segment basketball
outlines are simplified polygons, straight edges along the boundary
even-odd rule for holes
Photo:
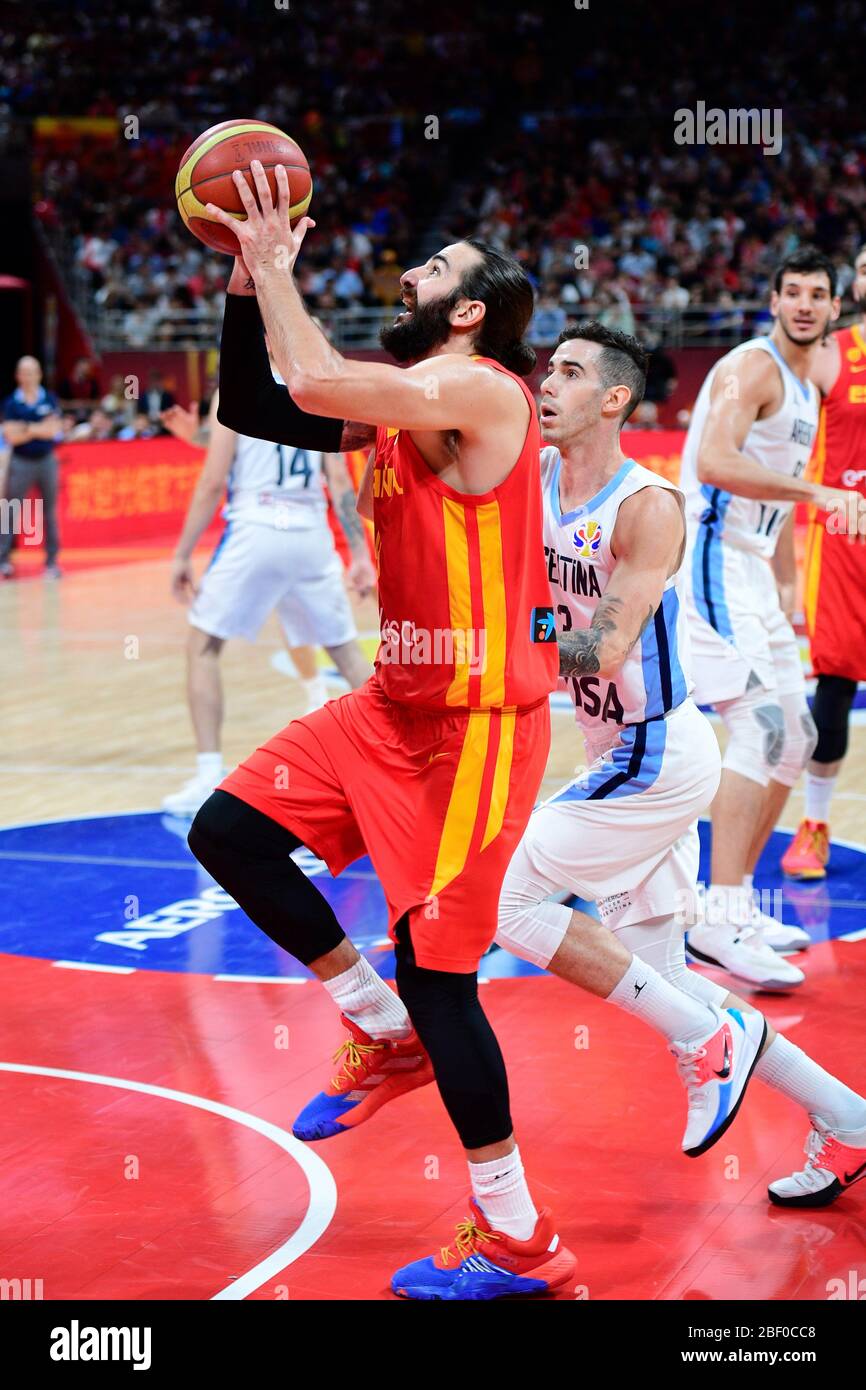
[[[214,125],[200,135],[188,148],[182,157],[175,182],[175,194],[181,218],[192,233],[212,249],[235,256],[239,249],[237,239],[230,230],[208,216],[206,205],[210,202],[242,221],[247,217],[231,175],[236,168],[242,170],[250,187],[255,189],[249,163],[254,159],[259,159],[265,168],[272,197],[277,198],[275,166],[283,163],[287,172],[291,197],[291,221],[292,227],[308,209],[312,194],[312,181],[306,157],[293,139],[271,124],[255,120],[231,120]]]

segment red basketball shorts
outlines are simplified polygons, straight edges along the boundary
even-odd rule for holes
[[[407,913],[416,963],[422,967],[460,973],[473,972],[496,933],[500,891],[505,871],[525,829],[542,780],[551,738],[548,699],[526,710],[502,709],[444,712],[423,711],[385,697],[375,675],[363,687],[290,724],[232,772],[220,787],[290,830],[337,875],[366,851],[385,892],[392,940],[396,923]]]

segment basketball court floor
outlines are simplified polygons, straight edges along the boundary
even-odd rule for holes
[[[310,1147],[292,1139],[296,1111],[323,1085],[341,1032],[331,1003],[303,968],[279,951],[210,880],[186,849],[186,824],[158,813],[161,798],[190,775],[193,752],[183,693],[184,615],[167,594],[168,557],[143,552],[126,564],[71,565],[60,584],[33,577],[0,587],[2,757],[0,767],[0,1275],[42,1281],[44,1298],[383,1299],[394,1268],[445,1243],[468,1208],[463,1154],[433,1087],[411,1094],[353,1133]],[[797,1212],[768,1206],[766,1182],[801,1166],[805,1119],[789,1102],[755,1082],[737,1121],[719,1145],[698,1161],[681,1155],[685,1098],[662,1040],[634,1019],[496,950],[483,961],[484,1001],[507,1056],[517,1132],[536,1202],[555,1207],[561,1233],[578,1257],[577,1285],[564,1299],[826,1299],[833,1279],[866,1290],[866,1183],[825,1211]],[[783,884],[776,865],[789,835],[777,832],[760,867],[758,887],[779,892],[784,918],[808,929],[807,983],[792,995],[759,997],[773,1024],[860,1090],[866,1085],[866,731],[858,722],[833,809],[834,856],[826,885]],[[225,756],[230,767],[301,710],[297,686],[274,668],[279,631],[270,623],[256,645],[229,644],[223,657],[227,705]],[[355,943],[386,978],[394,975],[381,891],[366,859],[335,880],[309,855],[306,862]],[[564,698],[554,697],[554,741],[544,792],[566,779],[584,756]],[[358,610],[361,629],[372,635],[376,611],[370,602]],[[788,828],[803,814],[799,790],[789,803]]]

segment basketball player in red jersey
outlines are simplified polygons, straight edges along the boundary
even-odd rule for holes
[[[812,711],[819,738],[807,770],[805,816],[781,862],[788,876],[805,879],[824,878],[829,857],[829,805],[838,772],[847,749],[849,716],[858,682],[866,678],[866,537],[857,526],[857,510],[844,517],[821,518],[810,508],[805,581],[805,607],[813,669],[818,679]],[[856,256],[853,293],[863,315],[862,322],[834,333],[817,353],[815,367],[809,373],[823,395],[823,401],[813,465],[813,481],[866,496],[866,244]]]
[[[538,426],[532,395],[520,378],[534,366],[534,353],[521,340],[534,307],[531,286],[517,264],[480,242],[456,242],[402,277],[405,311],[382,337],[385,347],[408,368],[343,359],[307,315],[292,273],[310,218],[289,229],[286,171],[277,168],[278,203],[274,208],[263,167],[251,165],[259,202],[236,173],[248,220],[221,219],[236,232],[250,280],[237,264],[228,290],[253,290],[284,382],[285,429],[295,431],[299,415],[374,425],[375,443],[358,506],[374,520],[382,637],[374,675],[366,685],[283,729],[229,776],[197,814],[188,842],[196,856],[264,931],[312,969],[341,1008],[349,1031],[330,1089],[307,1105],[295,1125],[300,1138],[324,1138],[358,1124],[396,1094],[434,1078],[467,1153],[473,1194],[471,1218],[460,1224],[454,1244],[397,1272],[391,1286],[405,1296],[455,1300],[547,1291],[570,1280],[576,1261],[561,1244],[550,1212],[533,1205],[512,1131],[506,1074],[499,1046],[478,1000],[477,965],[495,935],[501,883],[538,793],[550,740],[548,697],[559,675],[555,627],[542,545]],[[326,901],[288,855],[302,844],[325,860],[335,875],[366,850],[384,888],[396,953],[398,998],[348,942]],[[228,394],[235,306],[228,307],[223,336],[220,419],[235,426]]]

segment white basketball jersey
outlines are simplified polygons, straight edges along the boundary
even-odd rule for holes
[[[324,489],[323,456],[321,452],[280,445],[244,435],[238,435],[235,455],[227,483],[227,501],[223,514],[226,519],[250,521],[282,529],[310,529],[327,524],[327,502]],[[275,382],[285,384],[280,374],[272,369]]]
[[[756,348],[768,352],[778,364],[785,395],[780,409],[769,418],[757,420],[748,433],[740,452],[771,471],[790,477],[801,477],[808,463],[821,409],[819,394],[813,383],[803,382],[795,375],[769,337],[764,336],[745,341],[713,367],[703,383],[694,408],[682,456],[681,485],[686,497],[687,518],[692,539],[704,528],[710,528],[714,536],[745,550],[772,558],[780,532],[795,503],[788,501],[761,501],[740,497],[698,481],[697,467],[698,453],[710,406],[710,394],[715,374],[736,356]]]
[[[227,483],[228,492],[224,515],[227,520],[253,522],[281,529],[309,529],[326,524],[327,504],[324,489],[321,452],[301,449],[239,435],[234,459]]]
[[[558,632],[588,628],[616,565],[610,545],[620,505],[629,497],[649,486],[663,488],[681,496],[679,489],[654,472],[629,459],[597,495],[566,515],[560,512],[559,482],[561,461],[558,449],[548,447],[541,449],[544,543]],[[570,676],[566,682],[575,705],[576,721],[584,729],[608,729],[659,718],[684,702],[693,686],[688,673],[688,636],[685,617],[678,590],[678,572],[667,580],[660,605],[613,680],[597,675]]]

